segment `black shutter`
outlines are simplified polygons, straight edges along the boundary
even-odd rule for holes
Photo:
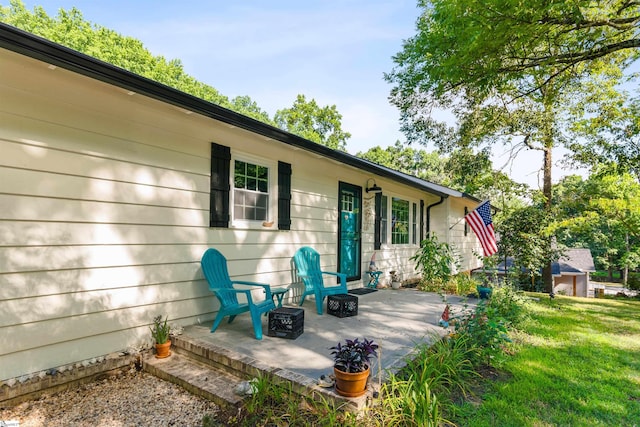
[[[419,245],[424,239],[424,207],[425,205],[424,200],[420,200],[420,240]]]
[[[375,193],[375,208],[374,231],[374,250],[379,250],[381,247],[381,226],[382,204],[382,193]]]
[[[231,156],[229,147],[211,142],[211,168],[210,191],[210,227],[220,227],[227,228],[229,225],[229,219],[230,165]]]
[[[291,164],[278,161],[278,230],[290,230],[291,222],[291,179],[292,171]]]

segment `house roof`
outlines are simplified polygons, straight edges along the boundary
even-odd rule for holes
[[[334,150],[254,119],[136,74],[6,24],[0,22],[0,47],[89,77],[202,115],[283,143],[309,151],[382,177],[388,178],[441,197],[458,197],[480,202],[480,198],[405,174],[338,150]]]

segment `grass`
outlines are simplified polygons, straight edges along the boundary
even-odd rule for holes
[[[640,425],[640,301],[557,297],[552,302],[544,295],[539,295],[540,302],[530,304],[531,318],[526,324],[523,332],[514,334],[514,338],[518,343],[518,351],[511,357],[506,359],[500,369],[510,378],[505,381],[487,383],[480,402],[463,404],[455,421],[458,425],[489,426],[581,426]]]

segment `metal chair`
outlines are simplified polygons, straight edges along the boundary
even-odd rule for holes
[[[323,299],[329,295],[346,294],[348,291],[346,283],[346,275],[342,273],[321,271],[320,266],[320,256],[317,251],[310,247],[302,247],[296,251],[293,259],[297,272],[298,277],[301,278],[305,286],[299,305],[302,306],[305,298],[309,295],[315,295],[316,306],[318,315],[323,315]],[[331,275],[339,278],[341,284],[334,286],[325,286],[323,278],[323,275]]]
[[[220,303],[220,307],[211,329],[212,334],[216,330],[225,316],[229,316],[228,324],[232,322],[239,313],[250,312],[255,336],[258,340],[262,340],[262,319],[261,315],[275,309],[270,288],[268,284],[244,281],[232,281],[229,277],[226,258],[216,249],[210,248],[202,255],[201,264],[204,275],[208,283],[210,291],[214,293]],[[266,292],[264,301],[254,301],[251,294],[252,289],[261,288]],[[247,303],[240,303],[237,297],[239,293],[245,295]],[[235,288],[236,285],[244,285],[243,289]]]

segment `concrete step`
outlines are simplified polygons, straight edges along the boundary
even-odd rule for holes
[[[269,375],[280,370],[279,368],[271,366],[265,363],[243,354],[216,345],[209,341],[195,338],[183,335],[172,337],[172,351],[198,361],[199,362],[244,379],[249,379],[263,375]]]
[[[222,406],[229,407],[236,407],[242,403],[243,398],[235,394],[235,389],[241,382],[261,377],[266,377],[276,384],[289,384],[292,391],[300,395],[326,402],[333,402],[338,406],[361,408],[366,404],[366,397],[348,399],[338,395],[331,389],[325,389],[318,386],[315,380],[285,369],[273,366],[243,354],[215,345],[210,341],[183,335],[172,337],[172,355],[165,359],[157,359],[151,354],[144,359],[144,369],[161,378],[176,383],[191,392],[209,399]]]
[[[208,399],[225,408],[240,406],[244,398],[235,393],[236,388],[244,379],[217,368],[197,361],[179,353],[173,352],[168,358],[158,359],[151,355],[145,358],[143,362],[144,369],[155,376],[179,385],[191,393]]]

